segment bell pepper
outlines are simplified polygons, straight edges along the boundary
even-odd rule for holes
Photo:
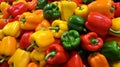
[[[0,29],[1,29],[7,24],[6,19],[0,19]]]
[[[77,5],[78,6],[82,4],[82,0],[70,0],[76,3]]]
[[[4,34],[2,29],[0,29],[0,41],[3,37],[4,38],[5,35]]]
[[[45,57],[46,63],[53,64],[60,64],[65,63],[68,59],[68,54],[60,44],[54,43],[53,44],[49,46],[46,50],[46,54]]]
[[[6,25],[5,26],[2,30],[3,30],[4,35],[7,35],[12,36],[17,38],[20,34],[21,32],[21,27],[19,26],[21,26],[19,21],[15,21],[11,22]]]
[[[0,64],[0,67],[9,67],[8,62],[9,61],[4,61],[4,62]]]
[[[112,19],[112,25],[109,31],[109,34],[120,37],[120,26],[119,28],[120,22],[119,24],[120,20],[120,17],[119,17]]]
[[[88,56],[88,62],[90,65],[90,67],[110,67],[108,62],[105,56],[102,54],[98,52],[97,53],[93,53]]]
[[[66,21],[59,20],[55,20],[51,23],[51,27],[48,29],[52,30],[55,38],[60,38],[62,34],[68,30],[68,26]]]
[[[36,9],[43,9],[44,7],[48,2],[48,0],[38,0],[37,4]]]
[[[30,37],[33,33],[32,30],[31,32],[27,32],[23,33],[20,39],[19,44],[19,48],[24,49],[26,49],[29,45],[30,47],[31,43],[29,39]]]
[[[30,38],[31,46],[27,48],[29,49],[27,49],[28,51],[31,47],[36,46],[40,48],[40,50],[41,50],[45,51],[48,46],[52,44],[55,40],[53,34],[50,30],[40,30],[35,32],[30,36]]]
[[[16,1],[12,2],[12,4],[16,4],[21,2],[25,4],[27,4],[27,1],[25,0],[14,0]]]
[[[38,0],[33,0],[29,2],[27,2],[27,6],[28,10],[30,10],[31,11],[36,9],[37,4]]]
[[[58,4],[60,4],[59,8],[61,13],[61,19],[67,21],[68,21],[69,17],[73,15],[75,10],[77,6],[77,4],[75,2],[71,1],[60,1],[60,3]],[[68,7],[69,7],[69,8],[68,9]]]
[[[120,10],[120,2],[114,2],[115,11],[114,15],[115,13],[114,17],[120,17],[120,12],[119,14]]]
[[[39,31],[40,29],[45,28],[48,30],[49,30],[50,24],[50,22],[48,20],[44,19],[40,24],[39,23],[35,29],[35,31]]]
[[[20,16],[19,20],[21,21],[21,28],[24,30],[33,30],[37,27],[36,26],[43,20],[39,17],[40,16],[33,13],[27,12],[25,12]],[[34,20],[33,21],[33,19],[34,19]]]
[[[33,62],[31,62],[26,66],[29,67],[39,67],[37,63]]]
[[[7,9],[9,8],[5,8],[5,10],[3,7],[2,13],[2,17],[0,18],[7,19],[10,17],[9,11],[8,13]]]
[[[9,6],[11,5],[6,2],[1,2],[0,5],[0,9],[2,13],[4,10],[4,9],[8,9],[6,8],[11,7]]]
[[[46,64],[45,67],[64,67],[59,65],[55,64],[57,65],[53,64]]]
[[[85,21],[82,17],[75,15],[73,15],[69,17],[68,22],[68,28],[71,29],[78,30],[76,31],[81,32],[85,30],[84,25]]]
[[[31,60],[35,62],[38,62],[40,67],[44,67],[46,63],[44,57],[45,59],[45,51],[38,51],[35,49],[31,52],[30,56]]]
[[[70,50],[74,49],[78,47],[80,43],[80,37],[79,33],[75,30],[68,30],[70,31],[66,31],[66,32],[62,34],[61,39],[63,45],[65,49]]]
[[[81,56],[75,51],[73,51],[70,53],[70,57],[67,62],[63,67],[84,67],[84,64],[83,64]]]
[[[78,6],[75,10],[75,15],[77,15],[84,18],[84,19],[88,19],[87,18],[89,11],[88,6],[86,5],[82,5]]]
[[[0,63],[2,63],[7,57],[8,56],[12,56],[15,52],[17,48],[17,42],[16,38],[15,38],[11,36],[7,36],[3,38],[0,44],[0,55],[2,56],[2,60],[1,58]]]
[[[108,17],[109,18],[114,18],[114,13],[113,0],[98,0],[94,1],[89,4],[88,5],[89,11],[92,12],[98,12]]]
[[[103,38],[108,34],[109,30],[112,25],[112,20],[107,17],[106,16],[101,14],[97,12],[93,12],[89,13],[87,22],[85,22],[85,27],[91,31],[95,32],[96,33],[101,37]]]
[[[88,4],[96,0],[82,0],[83,4]]]
[[[120,45],[119,47],[117,41],[111,41],[109,42],[105,42],[101,50],[99,51],[110,61],[115,61],[120,60]],[[106,48],[107,48],[107,49],[106,50]]]
[[[9,60],[8,61],[9,66],[10,64],[10,67],[26,67],[27,65],[30,61],[30,52],[25,51],[19,48],[18,48],[12,56],[12,58],[11,56]],[[19,57],[19,58],[18,59],[18,57]]]
[[[57,3],[56,4],[50,3],[49,3],[45,5],[43,9],[43,14],[44,18],[51,21],[52,20],[58,19],[59,18],[61,14],[59,9]]]
[[[81,45],[83,49],[90,51],[96,51],[102,48],[103,46],[103,42],[102,38],[101,38],[94,32],[90,32],[88,33],[83,35],[82,34],[80,38],[81,40],[82,45],[81,43]]]
[[[0,3],[7,1],[5,0],[0,0]]]
[[[117,61],[112,63],[112,67],[120,67],[120,61]]]
[[[8,13],[12,15],[14,17],[23,13],[27,11],[27,5],[22,2],[20,2],[11,6],[7,9]]]

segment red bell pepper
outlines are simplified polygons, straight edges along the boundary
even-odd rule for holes
[[[72,51],[70,55],[70,57],[66,64],[63,66],[61,67],[84,67],[84,65],[82,61],[81,57],[76,51]]]
[[[91,31],[95,32],[100,36],[103,38],[107,35],[109,30],[112,25],[112,20],[107,17],[106,16],[101,14],[97,12],[92,12],[90,13],[89,13],[87,21],[85,24],[85,27]]]
[[[4,61],[4,62],[0,64],[0,67],[9,67],[8,61]]]
[[[51,45],[47,48],[46,52],[46,56],[45,57],[46,63],[51,64],[60,64],[66,62],[68,58],[68,54],[60,44],[56,43],[55,43]]]
[[[81,45],[83,49],[90,51],[96,51],[100,49],[100,47],[101,49],[103,45],[103,41],[102,38],[98,37],[98,35],[94,32],[90,32],[86,34],[80,36],[81,40],[82,45],[81,43]]]
[[[26,49],[29,45],[30,47],[31,43],[29,39],[30,37],[33,33],[34,32],[27,32],[23,33],[22,38],[21,36],[19,47],[22,49]]]
[[[120,2],[116,2],[114,3],[115,11],[115,17],[120,17]]]
[[[0,0],[0,4],[2,2],[6,2],[6,0]]]
[[[18,15],[22,14],[22,13],[27,11],[27,5],[22,2],[21,2],[14,4],[10,6],[7,10],[9,14],[10,14],[14,17],[16,17]]]
[[[51,64],[46,64],[45,67],[60,67],[62,66]]]
[[[80,6],[81,3],[82,5],[82,0],[70,0],[76,3],[78,7],[79,6]]]

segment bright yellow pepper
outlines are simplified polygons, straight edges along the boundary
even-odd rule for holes
[[[12,56],[16,50],[17,48],[17,42],[15,37],[9,36],[7,36],[3,38],[0,44],[0,55],[4,57],[0,60],[0,63],[2,63],[5,59],[7,56]]]
[[[114,62],[112,65],[112,67],[120,67],[120,61],[116,61],[118,62]]]
[[[109,32],[111,35],[118,36],[120,37],[120,17],[119,17],[112,19],[112,25],[110,29],[110,32]]]
[[[6,2],[1,2],[0,7],[1,12],[4,12],[4,9],[7,9],[10,5]]]
[[[11,22],[5,25],[6,26],[2,29],[5,36],[6,35],[12,36],[17,38],[20,34],[21,33],[21,29],[20,22],[18,21],[14,21],[12,22]]]
[[[52,31],[54,35],[54,37],[59,38],[60,38],[63,33],[68,30],[68,26],[66,21],[58,20],[54,20],[52,23],[50,28],[48,29],[52,30]]]
[[[5,36],[2,29],[0,29],[0,39],[1,39]]]
[[[12,3],[15,4],[21,2],[25,3],[27,6],[27,4],[26,0],[16,0]]]
[[[75,15],[77,15],[86,19],[89,12],[88,6],[86,5],[80,5],[82,6],[78,6],[75,10]]]
[[[30,56],[33,62],[34,61],[39,61],[40,63],[40,67],[44,67],[45,65],[45,58],[44,60],[45,55],[45,51],[41,51],[41,52],[36,50],[35,48],[31,53]]]
[[[60,1],[58,4],[59,8],[61,12],[61,19],[66,21],[70,18],[69,17],[73,15],[75,10],[77,6],[77,4],[75,2],[71,1]]]
[[[9,66],[10,64],[10,67],[26,67],[30,60],[30,52],[27,52],[19,48],[18,48],[12,56],[12,58],[11,56],[9,60],[8,61]]]

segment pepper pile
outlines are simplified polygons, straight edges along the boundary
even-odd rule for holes
[[[120,2],[117,1],[119,0],[0,0],[0,67],[120,67]]]

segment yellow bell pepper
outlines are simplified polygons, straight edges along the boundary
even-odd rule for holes
[[[2,29],[0,29],[0,39],[1,39],[5,36]]]
[[[78,6],[75,10],[75,15],[77,15],[86,19],[87,19],[87,16],[89,12],[89,10],[87,5],[82,5]]]
[[[41,22],[43,19],[39,17],[40,16],[35,14],[35,13],[26,12],[21,15],[19,20],[21,21],[21,28],[25,30],[34,30],[39,23],[41,23]]]
[[[18,21],[14,21],[12,22],[11,22],[5,25],[6,26],[2,29],[5,36],[6,35],[12,36],[17,38],[20,34],[21,33],[21,29],[20,22]]]
[[[61,1],[58,3],[59,7],[59,8],[61,12],[61,19],[66,21],[70,18],[69,17],[73,15],[75,10],[77,6],[77,4],[75,2],[71,1]]]
[[[59,38],[60,38],[63,33],[68,30],[68,26],[66,21],[58,20],[54,20],[52,23],[50,28],[48,29],[52,30],[52,31],[54,35],[54,37]]]
[[[19,48],[18,48],[12,56],[12,58],[11,56],[9,60],[8,61],[9,66],[10,64],[10,67],[26,67],[30,60],[30,52],[27,52]]]
[[[7,36],[3,38],[0,44],[0,55],[4,57],[0,60],[0,63],[2,63],[5,59],[7,56],[12,56],[16,50],[17,48],[17,43],[16,38],[15,38],[11,36]]]
[[[16,0],[11,4],[15,4],[21,2],[25,3],[27,6],[27,4],[26,0]]]
[[[44,60],[45,55],[45,51],[40,52],[35,49],[31,52],[30,56],[33,62],[34,61],[39,61],[40,63],[41,64],[38,66],[43,67],[45,66],[45,58]]]
[[[116,36],[119,36],[120,38],[120,17],[118,17],[113,19],[112,20],[112,26],[111,26],[109,34]]]
[[[116,61],[118,62],[114,62],[112,65],[112,67],[120,67],[120,61]]]
[[[6,2],[1,2],[0,7],[1,12],[4,12],[4,9],[7,9],[10,5]]]

